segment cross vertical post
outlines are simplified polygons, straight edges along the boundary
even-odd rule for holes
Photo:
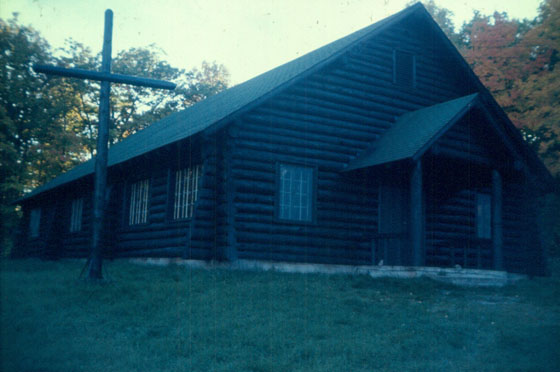
[[[88,279],[95,280],[102,280],[102,261],[105,213],[107,205],[107,197],[106,193],[107,179],[108,150],[110,112],[110,92],[111,82],[163,89],[173,90],[177,86],[173,83],[159,80],[110,73],[111,71],[112,35],[113,22],[113,12],[108,8],[105,13],[104,33],[102,53],[102,72],[91,71],[74,68],[70,69],[45,65],[33,65],[34,71],[52,75],[86,79],[101,81],[97,146],[95,160],[95,170],[93,204],[92,244],[88,267]]]
[[[102,268],[101,260],[104,218],[106,206],[106,198],[105,194],[107,179],[108,145],[108,130],[110,118],[110,81],[101,81],[99,112],[99,120],[97,144],[97,152],[95,160],[95,175],[94,186],[92,244],[88,275],[89,279],[102,279],[101,267]],[[113,13],[108,8],[105,13],[104,34],[102,53],[102,66],[101,73],[110,74],[111,65],[112,43]]]

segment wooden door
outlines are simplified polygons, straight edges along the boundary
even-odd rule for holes
[[[407,251],[408,221],[408,189],[406,184],[398,179],[394,179],[390,181],[382,183],[379,187],[378,233],[375,245],[376,246],[374,262],[377,265],[382,259],[384,265],[401,265],[408,264],[410,258]]]

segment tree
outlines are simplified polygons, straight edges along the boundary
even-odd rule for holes
[[[556,177],[560,178],[560,108],[558,104],[560,100],[560,32],[560,0],[546,0],[541,4],[537,21],[534,27],[527,32],[524,42],[528,57],[536,68],[520,84],[522,91],[521,99],[516,102],[519,120],[523,125],[522,130],[526,138],[539,154],[547,166]]]
[[[168,92],[141,87],[121,85],[115,85],[113,92],[112,113],[113,128],[111,138],[113,143],[120,141],[129,135],[148,126],[154,122],[173,113],[184,109],[202,100],[227,88],[229,81],[229,73],[225,67],[216,63],[203,62],[200,69],[196,68],[187,72],[183,69],[172,67],[158,56],[165,54],[155,46],[155,44],[145,48],[135,48],[119,53],[113,61],[113,70],[117,73],[135,75],[143,74],[142,76],[169,81],[176,83],[177,87],[174,91]]]
[[[202,100],[227,88],[229,81],[229,73],[225,67],[216,63],[203,62],[200,69],[196,68],[188,72],[183,69],[173,67],[161,58],[165,53],[154,45],[143,48],[133,48],[119,53],[112,61],[112,71],[121,74],[171,81],[177,84],[177,88],[170,92],[135,86],[113,84],[111,95],[111,116],[110,143],[114,144],[170,114],[184,109]],[[98,82],[75,79],[65,79],[76,96],[75,114],[79,129],[75,129],[84,137],[84,150],[87,155],[93,155],[97,128],[97,114],[99,86]],[[101,62],[100,56],[92,55],[91,50],[72,40],[68,40],[63,52],[63,57],[59,58],[59,64],[64,67],[76,67],[92,70],[99,70]]]
[[[13,207],[8,204],[21,195],[23,191],[35,187],[76,163],[72,154],[76,152],[76,138],[66,128],[68,121],[68,102],[71,98],[64,86],[57,82],[47,80],[34,73],[31,68],[32,63],[44,63],[53,61],[48,43],[32,28],[22,26],[17,24],[17,15],[8,21],[0,20],[0,182],[0,211],[2,245],[11,245],[7,239],[14,227],[17,214]]]
[[[471,21],[463,25],[461,32],[463,42],[462,53],[484,85],[488,88],[516,126],[521,130],[526,140],[538,153],[553,175],[560,176],[560,124],[560,109],[557,104],[560,93],[560,81],[556,64],[558,59],[560,24],[559,18],[560,0],[547,0],[541,5],[539,17],[534,21],[510,20],[506,13],[496,13],[491,17],[475,13]]]

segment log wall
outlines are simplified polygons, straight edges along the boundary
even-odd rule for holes
[[[377,231],[378,205],[378,180],[373,172],[347,174],[340,172],[347,163],[364,150],[390,127],[396,118],[406,112],[471,93],[463,86],[454,82],[455,78],[437,57],[437,46],[422,38],[413,36],[400,29],[392,34],[386,33],[366,41],[337,62],[281,93],[244,116],[231,129],[234,138],[233,171],[236,186],[235,199],[235,222],[238,254],[240,258],[245,258],[311,262],[360,264],[371,263],[371,246],[373,237]],[[281,163],[309,166],[316,168],[316,186],[315,217],[313,223],[296,223],[283,221],[277,218],[277,166]],[[393,52],[396,47],[416,54],[416,88],[397,87],[393,82]]]

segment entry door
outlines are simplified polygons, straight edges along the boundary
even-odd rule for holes
[[[381,184],[379,190],[379,209],[378,232],[376,256],[377,264],[382,258],[384,265],[403,265],[408,263],[409,258],[406,251],[408,230],[408,194],[406,185],[398,180]]]

